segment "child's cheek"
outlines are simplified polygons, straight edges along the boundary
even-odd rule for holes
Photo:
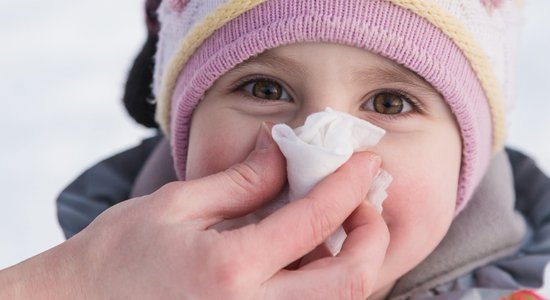
[[[442,130],[442,126],[426,126],[426,129],[404,134],[389,133],[374,150],[374,151],[382,156],[383,163],[382,167],[392,175],[393,180],[388,190],[388,197],[384,203],[384,216],[390,226],[395,226],[398,230],[417,231],[421,233],[428,232],[441,222],[444,227],[447,219],[451,218],[454,214],[461,158],[460,139],[452,129]],[[446,231],[445,227],[442,231]]]
[[[390,224],[404,224],[403,229],[424,232],[438,230],[433,227],[454,214],[457,191],[460,163],[459,154],[447,156],[438,151],[433,151],[428,147],[409,147],[407,152],[406,159],[397,150],[387,150],[383,158],[383,166],[394,178],[388,190],[388,198],[384,204],[385,216]],[[459,157],[453,160],[453,156]]]
[[[247,127],[243,127],[236,123],[222,121],[216,124],[215,128],[206,124],[196,124],[195,131],[191,131],[189,143],[187,162],[186,179],[189,180],[199,178],[223,171],[235,164],[244,161],[254,147],[256,135],[260,125]]]
[[[383,216],[388,226],[390,233],[390,242],[386,257],[385,267],[393,274],[384,274],[389,278],[395,279],[411,269],[429,255],[445,235],[453,217],[456,198],[456,184],[441,182],[455,180],[453,176],[448,176],[450,172],[437,166],[439,162],[428,158],[424,159],[419,157],[416,161],[402,162],[398,165],[387,164],[384,168],[390,172],[394,179],[388,190],[388,197],[384,203]],[[384,157],[385,161],[390,161]]]
[[[388,190],[388,197],[384,203],[384,217],[390,226],[399,226],[398,229],[405,229],[408,231],[415,231],[430,234],[439,230],[433,226],[439,224],[443,221],[453,216],[456,198],[456,189],[452,188],[450,184],[439,183],[443,175],[435,174],[410,174],[409,170],[400,173],[399,175],[393,175],[394,179]]]

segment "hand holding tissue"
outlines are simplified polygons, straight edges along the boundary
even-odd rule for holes
[[[293,129],[285,124],[277,124],[272,129],[273,138],[286,158],[287,164],[288,190],[272,202],[256,211],[242,218],[225,221],[213,227],[219,230],[229,229],[243,226],[252,223],[256,223],[287,203],[305,196],[314,186],[327,176],[333,173],[349,159],[354,152],[363,151],[376,145],[385,133],[384,130],[366,121],[345,113],[326,108],[325,111],[312,114],[308,116],[303,126]],[[376,208],[380,214],[382,210],[382,203],[387,196],[386,190],[393,178],[382,169],[372,183],[367,198]],[[339,252],[346,236],[344,231],[341,227],[324,242],[334,256]]]

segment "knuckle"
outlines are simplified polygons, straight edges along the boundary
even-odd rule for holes
[[[230,180],[232,188],[236,193],[241,194],[247,194],[256,192],[263,184],[262,180],[262,176],[251,166],[245,163],[240,163],[232,167],[224,172]]]
[[[159,189],[152,194],[148,202],[155,207],[160,208],[164,208],[169,207],[175,203],[181,197],[182,187],[182,182],[171,182],[164,185]]]
[[[145,210],[149,218],[174,218],[178,219],[191,213],[190,206],[191,201],[183,201],[186,199],[196,199],[197,195],[193,191],[193,184],[188,182],[177,181],[173,182],[167,183],[157,190],[148,196],[144,196],[144,205],[140,206]],[[175,215],[174,212],[180,212]]]
[[[370,180],[366,179],[356,178],[356,183],[351,180],[348,181],[349,186],[345,189],[342,189],[341,194],[342,192],[342,198],[347,199],[352,199],[356,201],[362,201],[367,197],[371,184]]]
[[[221,292],[225,295],[226,299],[235,299],[239,298],[246,289],[247,285],[245,278],[246,267],[241,260],[234,258],[220,262],[216,269],[215,280],[220,292]]]
[[[171,182],[162,186],[158,191],[153,194],[156,196],[160,196],[160,198],[173,198],[180,193],[182,184],[181,182]]]
[[[170,199],[176,198],[178,193],[181,188],[179,186],[181,185],[176,182],[171,182],[164,185],[157,190],[152,193],[148,196],[145,196],[148,198],[148,202],[152,201],[156,203],[162,201],[166,201]]]
[[[356,267],[350,269],[346,274],[344,284],[342,299],[364,299],[368,297],[373,291],[373,281],[372,274],[366,270]]]
[[[316,244],[319,244],[325,240],[332,232],[335,228],[333,220],[333,210],[322,207],[319,203],[319,201],[309,201],[313,204],[309,206],[311,213],[312,218],[310,222],[311,228],[311,236],[313,237]]]

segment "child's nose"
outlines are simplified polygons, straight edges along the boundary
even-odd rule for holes
[[[307,117],[312,114],[317,112],[324,111],[328,107],[329,107],[337,111],[343,112],[355,115],[351,100],[346,98],[345,96],[334,96],[332,97],[324,97],[311,100],[305,100],[292,120],[286,123],[291,127],[295,128],[303,125]]]

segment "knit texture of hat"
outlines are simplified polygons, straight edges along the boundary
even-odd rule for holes
[[[155,65],[154,92],[157,98],[157,120],[164,132],[171,140],[176,171],[181,180],[185,175],[188,138],[191,115],[206,90],[222,75],[240,63],[269,49],[288,44],[303,42],[322,42],[337,43],[363,48],[388,58],[417,73],[441,93],[456,118],[462,138],[462,161],[457,194],[456,213],[460,212],[470,198],[486,170],[492,153],[499,151],[503,146],[506,128],[504,111],[511,95],[513,62],[517,37],[519,0],[244,0],[164,0],[158,11],[161,27]]]

